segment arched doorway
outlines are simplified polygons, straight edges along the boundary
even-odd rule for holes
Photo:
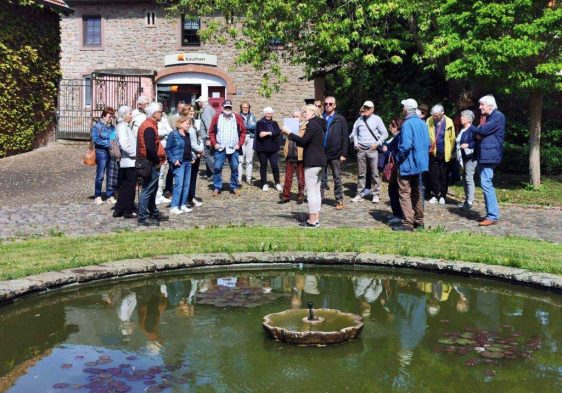
[[[202,95],[209,97],[209,103],[218,110],[223,102],[226,98],[232,98],[236,91],[231,78],[225,73],[213,67],[209,67],[188,65],[188,66],[173,67],[167,68],[159,72],[156,81],[156,92],[158,101],[164,104],[166,111],[173,112],[179,101],[183,101],[194,105],[197,98]]]

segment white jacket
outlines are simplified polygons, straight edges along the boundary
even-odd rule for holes
[[[122,156],[120,162],[120,168],[131,168],[135,166],[135,161],[137,145],[137,139],[132,129],[127,122],[120,122],[116,127],[117,138],[121,151]]]

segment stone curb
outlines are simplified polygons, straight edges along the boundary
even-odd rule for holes
[[[523,269],[469,262],[441,260],[437,259],[361,253],[351,253],[279,252],[273,253],[250,252],[230,254],[225,253],[176,255],[116,261],[80,268],[69,269],[58,272],[49,272],[14,280],[0,281],[0,303],[8,302],[25,295],[43,292],[53,289],[97,280],[183,269],[203,267],[216,267],[238,265],[266,266],[272,264],[296,264],[300,263],[324,265],[378,266],[397,268],[410,268],[439,273],[487,278],[546,289],[558,293],[562,293],[562,276],[543,273],[536,273]]]

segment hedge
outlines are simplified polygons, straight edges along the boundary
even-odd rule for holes
[[[31,0],[2,0],[0,4],[0,72],[0,113],[2,113],[2,125],[0,129],[0,157],[19,152],[30,150],[37,134],[46,130],[54,124],[57,93],[57,83],[61,76],[60,65],[60,43],[59,14]]]
[[[529,148],[528,144],[518,145],[507,143],[504,146],[504,153],[502,161],[499,168],[503,173],[513,173],[528,174],[529,170]],[[557,146],[545,145],[541,147],[541,174],[546,175],[557,175],[562,174],[562,148]]]

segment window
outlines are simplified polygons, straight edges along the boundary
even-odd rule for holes
[[[146,14],[145,19],[147,28],[148,27],[155,27],[156,25],[155,12],[151,11],[147,11]]]
[[[102,47],[102,35],[101,16],[83,16],[83,46],[93,46]]]
[[[88,76],[84,77],[84,106],[87,107],[91,107],[92,103],[92,80],[91,76]]]
[[[200,45],[200,39],[198,33],[200,26],[200,20],[182,16],[181,25],[181,46],[196,46]]]

